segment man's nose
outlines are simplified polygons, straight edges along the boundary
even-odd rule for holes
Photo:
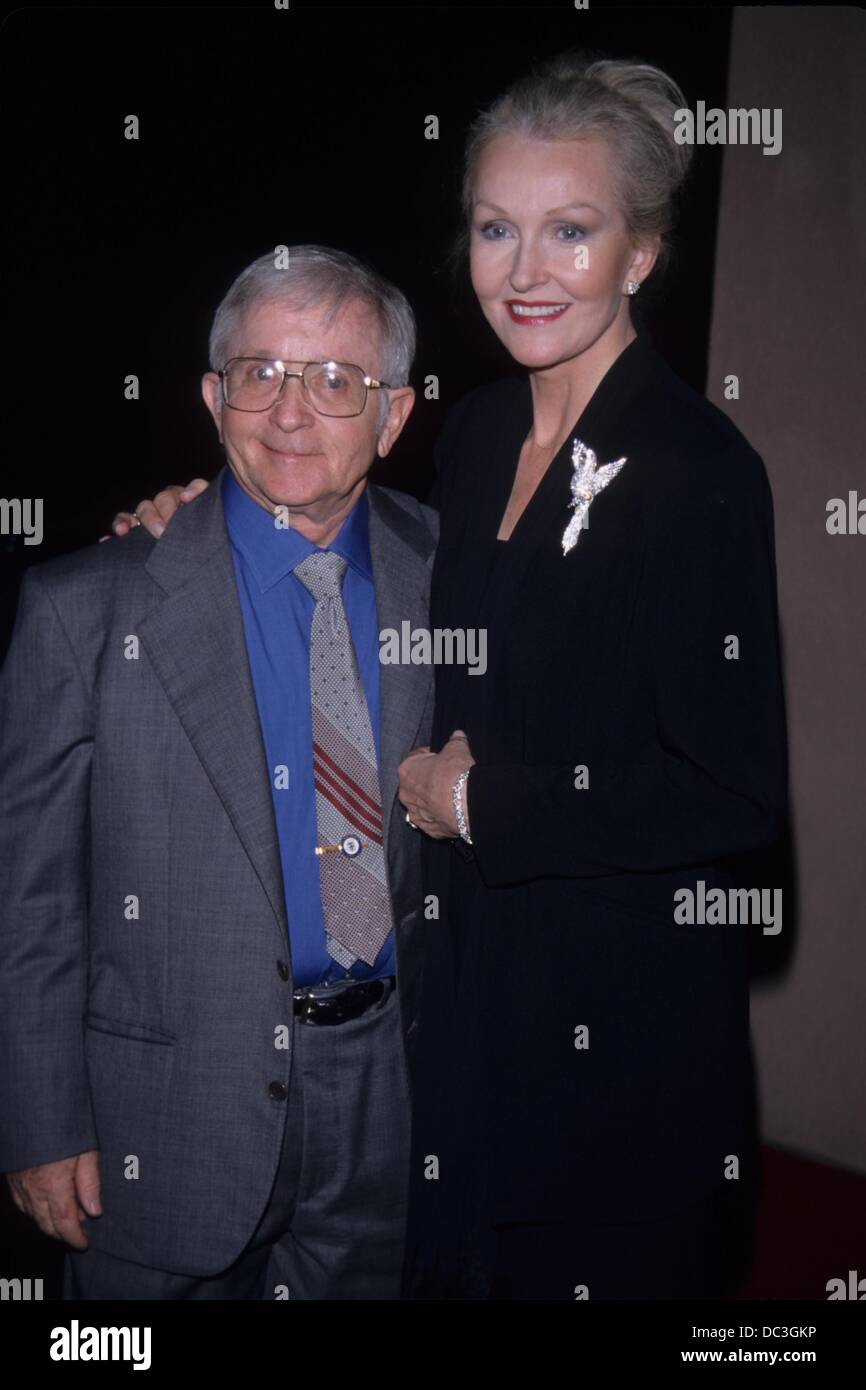
[[[294,428],[302,424],[306,424],[317,418],[317,413],[307,398],[301,377],[286,376],[279,398],[271,409],[271,417],[283,428]]]

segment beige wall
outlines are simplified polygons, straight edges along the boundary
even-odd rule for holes
[[[785,902],[788,960],[752,987],[752,1023],[765,1139],[866,1172],[866,635],[866,535],[827,535],[826,502],[853,489],[866,499],[866,353],[863,335],[866,262],[866,15],[854,9],[738,9],[734,14],[728,107],[783,108],[782,153],[764,156],[760,147],[705,148],[704,157],[724,156],[722,196],[707,396],[730,415],[765,460],[775,499],[777,557],[788,705],[797,903]],[[739,377],[740,400],[725,400],[723,378],[731,372]]]

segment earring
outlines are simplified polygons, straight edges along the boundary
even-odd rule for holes
[[[627,292],[630,296],[636,294],[641,287],[640,282],[631,280],[627,282]]]

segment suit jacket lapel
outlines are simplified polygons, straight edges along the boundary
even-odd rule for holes
[[[464,465],[470,472],[468,497],[461,515],[454,507],[448,517],[448,545],[442,547],[434,585],[434,606],[448,614],[447,627],[460,623],[468,627],[475,625],[490,585],[491,561],[498,546],[496,537],[512,488],[520,450],[532,423],[532,403],[528,377],[513,377],[509,391],[495,420],[485,420],[484,438],[473,440]],[[451,672],[446,669],[439,676],[447,686]]]
[[[403,622],[410,622],[410,631],[416,627],[429,628],[429,590],[433,553],[432,539],[420,524],[385,492],[372,484],[368,492],[370,507],[369,531],[379,633],[390,628],[401,634]],[[380,664],[380,784],[386,859],[391,842],[391,824],[396,807],[397,771],[399,764],[417,744],[419,725],[432,696],[433,676],[432,666],[408,664]]]
[[[139,624],[139,637],[158,677],[225,808],[269,899],[284,944],[287,926],[279,850],[268,771],[249,666],[233,564],[222,506],[220,484],[223,469],[207,491],[177,514],[150,556],[146,569],[167,596],[157,609]]]

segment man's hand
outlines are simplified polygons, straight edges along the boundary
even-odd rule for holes
[[[412,751],[398,768],[398,796],[416,827],[435,839],[454,839],[459,833],[452,801],[452,788],[459,774],[475,764],[467,740],[462,731],[455,731],[439,754],[433,754],[426,746]]]
[[[81,1251],[89,1246],[82,1221],[86,1215],[97,1216],[102,1214],[97,1150],[92,1150],[60,1160],[6,1174],[14,1203],[18,1209],[31,1217],[45,1234],[63,1241]]]
[[[112,530],[115,535],[123,536],[140,523],[157,539],[162,535],[166,524],[181,506],[192,500],[209,486],[207,480],[196,478],[183,488],[179,485],[170,485],[151,500],[147,499],[139,503],[134,512],[119,512],[113,519]],[[107,535],[100,538],[100,542],[111,538]]]

